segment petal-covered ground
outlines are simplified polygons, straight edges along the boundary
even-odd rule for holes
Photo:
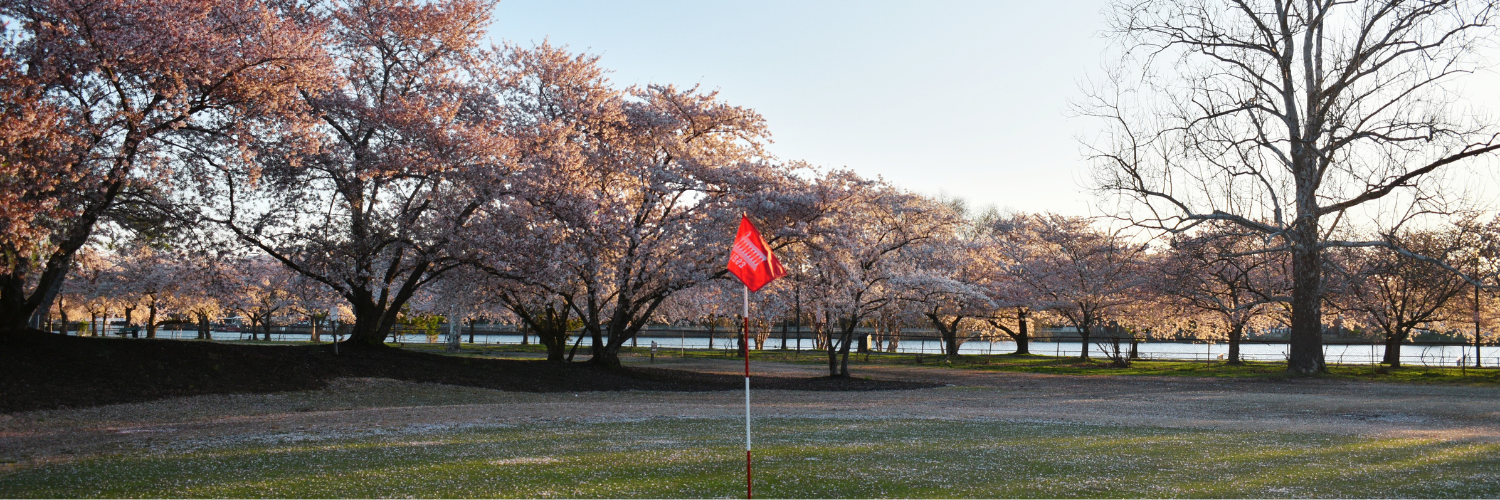
[[[859,375],[942,384],[930,389],[846,392],[769,390],[754,392],[758,497],[1220,496],[1329,497],[1495,497],[1500,487],[1500,390],[1488,387],[1408,385],[1328,380],[1203,379],[1183,377],[1076,377],[896,366],[862,366]],[[246,395],[210,395],[80,409],[12,413],[0,418],[0,496],[331,497],[355,496],[662,497],[743,495],[743,395],[736,391],[684,392],[642,391],[529,393],[352,377],[316,390]],[[743,366],[734,360],[658,358],[656,366],[732,375]],[[756,374],[792,378],[820,373],[817,366],[757,362]]]

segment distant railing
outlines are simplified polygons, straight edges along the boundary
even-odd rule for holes
[[[699,328],[659,328],[643,329],[634,344],[644,346],[656,340],[662,348],[709,349],[712,334],[711,349],[738,350],[739,331],[735,330],[710,330]],[[1222,362],[1227,354],[1227,343],[1146,341],[1138,343],[1138,359],[1207,362]],[[1401,363],[1412,366],[1453,366],[1461,359],[1473,366],[1472,344],[1452,342],[1403,343]],[[856,331],[856,338],[864,336],[874,353],[891,352],[891,340],[895,340],[895,352],[909,354],[943,354],[943,340],[934,331],[903,330],[899,337],[874,335],[872,331]],[[462,344],[496,345],[537,344],[540,340],[534,335],[523,336],[513,325],[487,325],[460,326],[458,333]],[[1328,338],[1325,342],[1325,361],[1330,364],[1368,365],[1382,361],[1385,345],[1368,341],[1340,343]],[[1247,361],[1285,362],[1286,352],[1283,341],[1255,339],[1241,342],[1241,359]],[[392,341],[404,344],[444,343],[447,339],[448,325],[442,324],[436,330],[402,325],[393,329]],[[1031,354],[1078,357],[1080,338],[1042,337],[1031,339]],[[1015,351],[1015,344],[1008,340],[971,339],[961,344],[960,354],[1003,354]],[[306,342],[311,340],[312,325],[282,325],[270,327],[272,341]],[[810,329],[800,330],[788,329],[786,350],[799,349],[812,351],[817,344]],[[158,330],[158,338],[192,339],[197,337],[196,327],[183,324],[190,329],[177,329],[168,324]],[[214,340],[249,340],[252,332],[240,329],[216,329],[211,333]],[[1482,352],[1481,365],[1500,366],[1500,348],[1486,345]],[[766,336],[765,349],[782,349],[782,331],[774,329]],[[1109,337],[1093,337],[1089,350],[1093,357],[1104,357],[1103,344],[1109,342]],[[333,332],[327,325],[319,327],[320,341],[331,342]],[[116,336],[127,327],[112,325],[105,328],[105,336]],[[265,328],[255,330],[256,337],[264,337]],[[1121,341],[1121,350],[1129,349],[1128,341]],[[144,337],[146,332],[142,328],[138,335]],[[346,334],[347,324],[339,331]]]

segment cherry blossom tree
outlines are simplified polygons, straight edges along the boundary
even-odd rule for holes
[[[178,154],[206,143],[244,144],[250,130],[286,112],[298,90],[313,88],[325,69],[318,40],[322,27],[316,20],[291,14],[301,6],[258,0],[69,1],[65,0],[16,0],[0,3],[0,16],[16,23],[6,25],[7,46],[0,72],[7,85],[0,96],[7,111],[0,145],[6,170],[17,174],[0,184],[0,215],[7,227],[0,251],[0,328],[19,329],[48,309],[74,258],[100,224],[107,222],[140,229],[141,217],[163,207],[171,193],[168,180]]]
[[[355,321],[348,341],[361,346],[382,346],[403,308],[420,288],[462,264],[459,244],[475,212],[505,195],[511,145],[501,128],[496,75],[479,45],[493,2],[469,0],[433,3],[410,0],[361,0],[331,4],[329,34],[324,46],[332,55],[339,74],[328,87],[299,90],[300,120],[274,130],[258,130],[249,162],[197,157],[217,174],[201,188],[197,202],[207,207],[204,215],[292,270],[328,286],[349,303]]]
[[[1452,310],[1448,303],[1467,290],[1467,283],[1459,276],[1433,263],[1408,257],[1385,249],[1369,248],[1354,248],[1341,252],[1351,275],[1347,287],[1336,301],[1346,310],[1359,313],[1371,324],[1379,328],[1384,338],[1385,348],[1383,362],[1393,367],[1400,367],[1401,344],[1409,340],[1413,329],[1443,321]],[[1463,235],[1456,228],[1445,231],[1407,231],[1400,235],[1399,247],[1447,262],[1462,252]]]
[[[147,338],[155,338],[158,325],[158,318],[176,302],[175,298],[182,283],[183,274],[180,259],[176,255],[165,254],[162,250],[146,246],[139,246],[121,254],[118,264],[123,290],[120,295],[146,309],[147,315],[144,324]]]
[[[898,300],[910,285],[934,286],[943,276],[925,272],[917,265],[914,256],[922,245],[936,244],[957,228],[963,219],[951,207],[935,200],[901,191],[882,183],[868,181],[848,173],[840,173],[825,179],[820,188],[844,198],[835,213],[816,220],[803,243],[811,257],[810,286],[832,329],[826,345],[830,376],[849,377],[847,360],[856,327]]]
[[[226,274],[230,281],[227,286],[232,287],[232,294],[220,298],[229,308],[249,321],[253,340],[256,334],[255,328],[260,327],[266,341],[271,341],[271,329],[275,322],[293,311],[298,298],[292,293],[295,277],[292,271],[264,256],[257,256],[236,261]]]
[[[472,344],[475,322],[500,316],[504,308],[494,296],[494,290],[488,285],[489,277],[482,273],[476,272],[470,266],[447,275],[427,292],[442,302],[430,310],[441,312],[447,325],[447,349],[455,351],[462,349],[462,327],[467,323]],[[523,336],[522,345],[526,344],[528,339]]]
[[[1027,245],[1031,240],[1027,239],[1022,229],[1027,222],[1028,216],[1024,214],[1002,214],[997,210],[991,209],[978,215],[971,223],[977,232],[976,267],[972,278],[994,308],[984,316],[984,325],[1016,342],[1016,355],[1028,355],[1032,326],[1035,322],[1036,307],[1041,301],[1036,290],[1017,276],[1025,270],[1023,261],[1013,260],[1031,254],[1023,249],[1014,247]]]
[[[512,262],[519,257],[490,243],[475,248],[497,250],[478,259],[496,275],[530,286],[551,287],[550,304],[569,304],[592,342],[592,363],[618,367],[618,350],[656,316],[655,312],[673,294],[725,274],[724,265],[738,217],[744,212],[763,221],[773,246],[805,219],[799,182],[787,166],[770,162],[760,149],[767,133],[762,118],[751,110],[721,103],[714,94],[668,86],[613,88],[593,58],[544,44],[530,49],[508,48],[504,56],[506,129],[517,142],[515,157],[523,170],[515,179],[517,202],[487,206],[477,219],[478,226],[498,228],[485,234],[501,235],[511,230],[510,241],[546,239],[556,260],[542,270],[545,280],[527,276],[530,267]],[[545,232],[537,236],[515,235],[520,230]]]
[[[47,90],[35,75],[28,75],[12,44],[0,44],[0,175],[0,247],[10,249],[5,256],[7,270],[20,265],[17,259],[35,259],[35,255],[17,254],[18,250],[31,248],[36,242],[48,240],[52,232],[48,221],[64,219],[77,214],[63,200],[66,183],[74,176],[66,170],[71,166],[57,161],[76,138],[66,132],[63,108],[47,100]],[[14,35],[6,24],[5,35],[8,40]]]
[[[120,287],[118,267],[114,258],[105,251],[91,246],[82,248],[77,254],[65,286],[75,307],[89,316],[88,331],[90,336],[101,335],[107,328],[107,324],[103,325],[99,324],[100,320],[107,321],[110,312],[115,306],[115,299]]]
[[[1096,328],[1103,327],[1110,318],[1133,300],[1133,295],[1143,284],[1145,276],[1140,262],[1147,245],[1130,242],[1123,234],[1098,229],[1086,218],[1047,214],[1019,217],[1023,223],[1009,225],[1000,250],[1011,264],[1009,275],[1031,290],[1038,300],[1036,308],[1051,311],[1076,328],[1081,338],[1081,358],[1088,359],[1090,338]]]
[[[949,356],[957,356],[959,347],[976,331],[965,332],[966,323],[974,323],[988,316],[995,310],[995,306],[981,284],[987,262],[983,261],[983,232],[974,222],[966,219],[967,209],[962,200],[937,200],[945,205],[960,222],[949,225],[947,233],[938,233],[928,242],[911,248],[909,255],[915,266],[914,272],[902,282],[906,289],[904,304],[919,308],[923,317],[939,333],[944,353]]]
[[[331,289],[322,283],[305,275],[295,274],[289,277],[286,287],[291,299],[291,308],[306,319],[311,329],[309,339],[313,342],[322,342],[323,324],[331,316],[331,312],[340,305],[342,298]]]
[[[222,320],[230,310],[240,289],[236,284],[235,265],[239,259],[234,256],[232,246],[220,244],[209,244],[183,252],[181,266],[178,273],[176,290],[171,308],[193,319],[196,324],[197,340],[210,340],[213,321]]]
[[[1173,238],[1168,251],[1156,261],[1160,272],[1154,275],[1153,288],[1160,294],[1180,300],[1190,307],[1207,314],[1206,322],[1223,333],[1229,347],[1227,363],[1241,364],[1240,343],[1248,328],[1267,325],[1278,319],[1278,303],[1285,301],[1290,285],[1287,272],[1285,254],[1265,248],[1262,237],[1233,226],[1216,225],[1192,235],[1180,235]]]
[[[741,323],[739,320],[742,308],[742,284],[732,278],[727,277],[704,282],[671,295],[659,309],[659,316],[666,322],[678,321],[704,327],[708,337],[707,347],[713,350],[717,336],[722,332],[738,340]],[[757,293],[752,307],[759,309],[767,295],[775,292],[775,285],[769,285]],[[723,347],[727,348],[738,341],[726,340]],[[758,315],[752,311],[752,316]]]

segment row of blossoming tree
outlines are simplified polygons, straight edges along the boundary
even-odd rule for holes
[[[756,295],[754,348],[762,349],[774,322],[812,326],[814,348],[827,351],[830,374],[847,376],[849,351],[899,347],[903,328],[920,327],[938,332],[944,353],[956,356],[965,340],[1007,338],[1025,355],[1038,325],[1060,326],[1076,333],[1084,358],[1095,348],[1115,364],[1128,365],[1131,353],[1119,345],[1154,339],[1214,340],[1229,344],[1229,363],[1240,363],[1239,344],[1250,332],[1284,328],[1289,319],[1285,296],[1291,283],[1285,253],[1269,252],[1263,239],[1226,225],[1150,244],[1126,232],[1105,230],[1089,219],[1043,214],[968,213],[962,202],[919,196],[839,171],[800,189],[838,205],[801,223],[788,224],[772,238],[791,274]],[[722,275],[724,242],[705,241],[701,259],[673,252],[607,265],[660,267],[676,259],[699,274],[695,282],[652,295],[650,305],[624,316],[624,334],[611,330],[617,290],[600,301],[590,283],[600,258],[557,242],[528,247],[505,244],[496,248],[526,248],[524,256],[465,263],[420,288],[404,306],[405,312],[441,315],[453,323],[502,320],[519,324],[546,346],[550,360],[563,361],[571,337],[588,340],[594,357],[628,343],[647,324],[738,325],[740,285]],[[59,297],[58,314],[102,317],[139,311],[149,338],[162,317],[195,324],[204,339],[213,319],[237,315],[262,330],[269,341],[272,321],[307,321],[315,327],[337,309],[349,315],[353,307],[337,291],[262,254],[218,252],[174,253],[128,243],[116,249],[85,247]],[[1357,247],[1329,256],[1328,326],[1363,330],[1386,343],[1386,363],[1400,365],[1400,347],[1419,329],[1469,334],[1468,326],[1490,328],[1500,308],[1488,294],[1468,296],[1473,287],[1443,266],[1384,249]],[[1439,231],[1406,232],[1399,243],[1424,253],[1484,265],[1495,226],[1465,223]],[[514,266],[502,271],[493,262]],[[875,345],[867,343],[873,326]]]
[[[1223,337],[1235,347],[1245,331],[1290,325],[1297,371],[1323,362],[1305,359],[1309,326],[1337,315],[1385,332],[1392,353],[1413,330],[1456,322],[1459,294],[1485,272],[1493,226],[1471,222],[1388,227],[1377,244],[1336,244],[1337,221],[1322,232],[1285,221],[1281,211],[1230,213],[1256,194],[1222,201],[1208,188],[1205,209],[1165,190],[1152,162],[1195,158],[1233,170],[1228,154],[1170,148],[1207,147],[1222,138],[1189,127],[1138,138],[1119,101],[1101,97],[1089,114],[1115,118],[1122,128],[1097,148],[1105,189],[1175,209],[1121,217],[1168,235],[1136,233],[1082,218],[968,211],[958,202],[913,194],[878,180],[774,158],[763,149],[770,136],[762,116],[696,88],[614,85],[595,58],[546,44],[487,46],[481,42],[494,2],[389,0],[322,2],[251,0],[8,0],[0,3],[7,33],[0,62],[0,166],[0,327],[38,327],[50,316],[141,311],[150,337],[163,312],[193,318],[204,336],[212,317],[234,314],[263,326],[291,310],[310,316],[344,310],[353,346],[380,346],[407,310],[449,316],[504,315],[539,336],[557,361],[570,334],[588,338],[592,362],[616,367],[621,348],[651,323],[712,320],[732,313],[734,289],[724,270],[728,243],[741,213],[755,218],[793,273],[761,294],[760,315],[777,319],[802,310],[822,332],[831,374],[848,375],[847,359],[859,328],[926,324],[940,332],[949,355],[971,334],[1007,335],[1024,351],[1037,321],[1073,327],[1087,357],[1095,335]],[[1389,173],[1358,201],[1379,198],[1416,178]],[[1457,150],[1431,168],[1494,150],[1487,143]],[[1421,21],[1443,12],[1398,12],[1390,16]],[[1120,7],[1119,14],[1145,20],[1157,14]],[[1476,294],[1471,317],[1477,326],[1486,308]],[[1114,342],[1105,354],[1128,363]],[[1458,262],[1473,262],[1473,272],[1459,276]],[[1318,210],[1341,214],[1352,202]]]

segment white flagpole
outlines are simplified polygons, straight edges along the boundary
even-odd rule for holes
[[[744,287],[742,345],[744,350],[745,364],[745,433],[747,499],[752,498],[751,463],[751,428],[750,395],[749,353],[750,347],[748,336],[748,297],[749,291],[748,286]]]

